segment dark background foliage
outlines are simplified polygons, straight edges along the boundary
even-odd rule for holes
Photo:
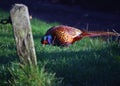
[[[34,17],[41,20],[45,21],[49,23],[54,22],[58,22],[61,24],[67,25],[82,29],[86,29],[87,24],[89,24],[89,30],[103,30],[107,31],[108,30],[112,31],[113,29],[117,31],[118,32],[120,32],[119,30],[120,26],[120,8],[119,1],[117,0],[4,0],[0,2],[0,8],[4,9],[2,10],[7,10],[9,11],[14,4],[17,3],[21,3],[27,5],[29,9],[30,14]]]
[[[3,6],[10,7],[11,5],[12,4],[17,2],[18,3],[24,3],[28,5],[30,5],[32,3],[36,4],[37,3],[44,3],[59,4],[66,5],[75,6],[76,5],[82,7],[80,8],[89,9],[101,11],[106,11],[107,12],[116,13],[114,12],[120,13],[120,5],[119,0],[3,0],[3,2],[2,0],[0,4],[3,8]]]

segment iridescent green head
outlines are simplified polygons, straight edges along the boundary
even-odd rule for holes
[[[46,35],[42,37],[41,42],[41,43],[46,45],[47,44],[52,44],[52,36],[50,35]]]

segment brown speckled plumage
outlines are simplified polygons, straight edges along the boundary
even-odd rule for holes
[[[50,35],[52,36],[52,43],[50,44],[54,45],[63,46],[67,46],[74,43],[75,42],[83,38],[84,37],[96,36],[107,35],[119,35],[117,33],[111,32],[103,32],[95,31],[97,32],[92,31],[94,32],[90,31],[92,32],[88,31],[90,32],[83,31],[79,29],[73,27],[62,25],[58,26],[56,26],[51,28],[46,32],[45,36]],[[43,41],[42,42],[41,40],[42,44],[44,44]]]

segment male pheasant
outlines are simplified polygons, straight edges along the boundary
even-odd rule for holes
[[[119,33],[111,32],[106,32],[92,31],[83,31],[79,29],[73,27],[62,25],[58,26],[55,26],[49,29],[46,33],[42,38],[41,43],[44,44],[54,45],[61,46],[68,46],[79,40],[80,40],[85,37],[89,37],[100,36],[111,35],[116,36],[120,36],[120,34]]]

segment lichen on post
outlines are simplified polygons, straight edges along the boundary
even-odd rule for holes
[[[11,10],[10,11],[11,18],[13,27],[14,35],[16,43],[18,56],[19,56],[20,61],[25,64],[30,64],[37,65],[36,53],[35,52],[34,43],[32,34],[30,21],[29,16],[28,10],[27,6],[26,6],[22,4],[15,4]]]

